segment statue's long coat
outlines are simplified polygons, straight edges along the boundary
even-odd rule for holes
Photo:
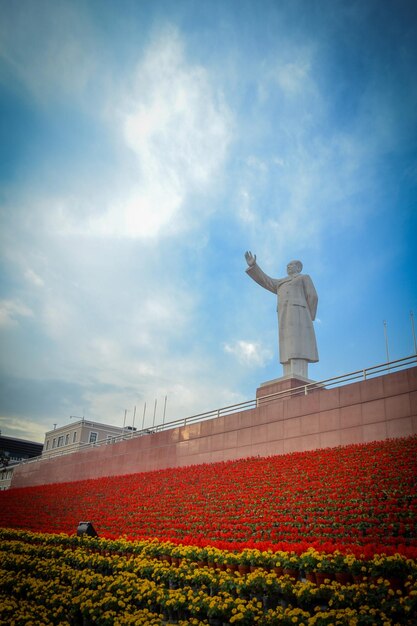
[[[298,274],[281,279],[274,279],[265,274],[256,263],[245,270],[250,277],[263,287],[277,294],[277,303],[279,334],[279,359],[281,363],[286,363],[291,359],[303,359],[314,363],[319,360],[313,322],[316,315],[318,299],[317,294],[310,276],[302,274]]]

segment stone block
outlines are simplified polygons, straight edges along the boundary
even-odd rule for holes
[[[164,430],[166,431],[161,431],[154,435],[157,439],[158,445],[166,445],[170,443],[170,431],[168,430]],[[132,446],[134,443],[134,439],[136,438],[132,438],[130,441]]]
[[[243,429],[238,431],[238,447],[243,447],[252,445],[251,444],[251,429],[249,428],[245,428]]]
[[[213,420],[206,420],[201,423],[201,436],[207,436],[212,434],[213,430]]]
[[[201,423],[195,423],[188,426],[189,436],[190,440],[201,436],[201,429],[202,423],[200,422]]]
[[[239,454],[238,449],[234,448],[229,448],[231,449],[225,449],[223,452],[223,460],[225,461],[234,460],[240,458]]]
[[[409,394],[403,394],[398,396],[390,397],[385,399],[385,413],[387,420],[395,419],[412,415],[411,414],[410,399]]]
[[[179,440],[182,441],[188,441],[190,438],[190,432],[191,426],[183,426],[185,427],[181,427],[179,433]]]
[[[238,439],[238,432],[239,431],[235,430],[233,431],[225,432],[224,435],[224,449],[236,448],[237,447]]]
[[[373,400],[374,401],[364,402],[362,405],[362,420],[364,424],[380,422],[385,420],[385,404],[383,399]]]
[[[354,405],[340,408],[340,427],[343,429],[349,428],[361,425],[362,421],[362,404],[354,404]]]
[[[267,424],[267,440],[271,441],[272,440],[281,440],[284,436],[284,425],[283,420],[278,420],[280,421],[272,422]]]
[[[301,415],[301,399],[299,396],[288,399],[287,404],[287,408],[286,417],[290,418]]]
[[[413,434],[413,421],[411,416],[387,421],[387,435],[389,438],[404,437],[408,436]]]
[[[213,421],[213,428],[212,433],[214,434],[223,433],[225,429],[225,422],[226,416],[220,416],[222,417],[214,418]]]
[[[227,415],[224,416],[224,431],[222,432],[230,432],[236,430],[239,426],[239,419],[240,413],[232,414],[234,413]]]
[[[331,431],[339,429],[340,425],[340,409],[336,408],[336,409],[327,410],[321,413],[320,414],[320,431],[323,432]]]
[[[284,430],[284,437],[285,439],[293,437],[297,437],[301,435],[301,417],[295,417],[293,418],[283,420]]]
[[[268,455],[268,442],[265,442],[261,443],[253,444],[251,448],[251,456],[255,457],[260,456],[258,457],[263,457]]]
[[[409,384],[409,389],[412,390],[417,390],[417,367],[413,367],[406,370]]]
[[[222,448],[221,450],[217,450],[212,452],[210,456],[210,462],[213,463],[221,462],[225,460],[224,457],[224,451]]]
[[[324,411],[340,407],[339,396],[339,388],[334,388],[332,389],[325,389],[320,393],[319,402],[320,411]]]
[[[189,442],[190,441],[186,440],[185,441],[181,441],[177,443],[176,448],[178,457],[179,456],[183,456],[188,454],[189,450]],[[148,455],[150,450],[148,451]]]
[[[200,453],[199,444],[200,440],[198,439],[190,439],[188,442],[188,453],[190,456],[193,455]],[[165,456],[165,457],[168,462],[168,457],[169,451],[164,448],[160,448],[160,450],[161,454]]]
[[[403,370],[394,373],[383,376],[381,380],[382,380],[384,391],[385,397],[393,396],[408,392],[410,388],[409,380],[407,370]]]
[[[256,398],[260,399],[275,394],[281,394],[284,398],[285,393],[300,388],[313,382],[308,379],[297,378],[293,377],[283,377],[274,380],[265,382],[260,385],[256,391]]]
[[[275,418],[268,410],[268,405],[262,405],[257,408],[256,415],[255,419],[252,420],[254,425],[257,424],[263,424],[274,420]]]
[[[201,453],[197,455],[195,455],[192,459],[192,464],[198,464],[209,463],[210,461],[211,456],[211,452],[207,452],[205,453]],[[189,465],[190,463],[190,459],[185,458],[184,456],[182,465]],[[177,463],[178,466],[182,463]]]
[[[363,430],[361,426],[354,426],[349,428],[344,428],[340,430],[340,445],[344,446],[345,445],[355,444],[362,443],[363,437]]]
[[[384,392],[383,383],[380,377],[368,379],[361,383],[361,401],[365,402],[373,400],[384,397]]]
[[[253,412],[250,410],[242,412],[241,411],[238,415],[238,421],[236,422],[236,426],[238,429],[242,429],[247,428],[252,426],[253,422]]]
[[[267,425],[258,425],[251,428],[251,441],[252,445],[257,444],[268,441],[268,430]]]
[[[361,403],[361,383],[357,382],[343,386],[339,387],[339,398],[340,406],[349,406],[353,404]]]
[[[319,412],[320,408],[320,404],[319,399],[321,394],[316,391],[307,393],[309,394],[307,395],[300,396],[300,415],[305,415]]]
[[[283,445],[284,454],[286,454],[294,452],[301,451],[301,438],[299,437],[293,437],[284,440]]]
[[[284,443],[283,439],[278,439],[280,440],[271,440],[268,442],[267,451],[268,456],[279,455],[284,453]]]
[[[210,439],[211,439],[211,450],[212,452],[220,450],[223,450],[225,447],[225,436],[224,432],[219,434],[213,434]]]
[[[198,454],[204,454],[211,451],[211,437],[202,437],[196,440],[198,444]]]
[[[382,440],[387,438],[387,427],[386,422],[380,422],[376,423],[363,424],[363,440],[365,443],[368,442]]]
[[[239,446],[236,450],[236,456],[233,458],[246,458],[252,456],[252,447],[251,445],[247,445],[245,446]]]
[[[412,391],[409,396],[410,402],[410,410],[413,415],[417,414],[417,391]]]
[[[300,439],[300,451],[309,451],[317,449],[320,447],[320,434],[318,433],[313,434],[303,435]]]
[[[334,430],[336,431],[322,432],[320,434],[320,448],[331,447],[336,447],[340,445],[341,438],[340,437],[340,430]]]
[[[280,401],[278,402],[272,402],[268,404],[263,405],[262,407],[258,407],[257,411],[261,410],[264,417],[264,421],[268,421],[268,422],[284,418],[287,414],[287,402]],[[256,416],[253,418],[256,420]]]
[[[169,436],[169,440],[171,443],[175,443],[180,440],[180,427],[176,427],[165,431],[168,435]],[[138,438],[137,439],[138,443],[140,440],[144,445],[149,435],[145,435]],[[206,423],[204,422],[203,421],[202,425]]]
[[[315,414],[310,414],[304,415],[300,417],[300,431],[301,435],[307,435],[320,432],[320,419],[319,414]]]

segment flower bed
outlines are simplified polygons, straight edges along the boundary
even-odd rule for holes
[[[130,540],[153,537],[178,543],[231,549],[254,548],[293,551],[299,554],[311,546],[323,552],[351,552],[369,557],[377,553],[417,555],[417,436],[407,438],[264,458],[256,458],[69,483],[0,491],[1,526],[41,531],[74,533],[80,519],[91,519],[100,536],[111,538],[126,535]]]
[[[396,559],[403,567],[401,580],[397,586],[382,576],[372,577],[372,567],[389,567],[390,558],[381,556],[368,562],[359,562],[368,575],[359,582],[341,583],[330,579],[321,585],[307,581],[301,573],[297,579],[276,571],[278,561],[295,558],[283,552],[279,554],[249,550],[233,554],[224,550],[183,546],[155,540],[131,542],[61,535],[34,534],[26,531],[4,530],[0,532],[0,623],[87,626],[158,625],[175,623],[194,626],[233,624],[261,624],[267,626],[282,624],[303,624],[311,626],[329,624],[415,624],[417,619],[417,562],[398,555]],[[242,574],[233,565],[246,562],[259,563],[251,572]],[[302,554],[294,559],[299,568],[305,565],[308,554]],[[315,553],[315,557],[336,562],[338,556]],[[350,557],[351,566],[356,560]]]

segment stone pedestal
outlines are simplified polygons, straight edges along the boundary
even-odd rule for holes
[[[298,379],[305,380],[308,376],[308,361],[304,359],[289,359],[289,361],[283,364],[283,370],[284,378],[292,377]]]
[[[286,391],[290,392],[294,389],[300,387],[313,384],[315,381],[300,376],[296,377],[290,376],[284,376],[279,378],[261,383],[260,387],[257,388],[256,393],[256,399],[261,403],[263,398],[270,396],[271,394],[282,393],[282,396],[285,397],[290,394],[285,394]],[[301,389],[299,393],[303,393]]]

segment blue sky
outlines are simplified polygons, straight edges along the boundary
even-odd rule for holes
[[[1,1],[0,33],[0,249],[1,433],[42,441],[44,432],[76,415],[122,426],[125,408],[129,420],[147,404],[145,425],[152,423],[155,398],[157,402],[156,423],[161,421],[165,395],[169,420],[253,398],[260,383],[280,376],[275,299],[246,276],[244,252],[251,249],[268,275],[283,277],[288,260],[301,258],[319,293],[318,319],[315,324],[320,362],[309,367],[309,376],[317,381],[386,361],[383,320],[387,322],[390,358],[401,358],[413,354],[410,309],[417,315],[416,273],[417,99],[417,8],[414,1],[350,0],[214,1]]]

